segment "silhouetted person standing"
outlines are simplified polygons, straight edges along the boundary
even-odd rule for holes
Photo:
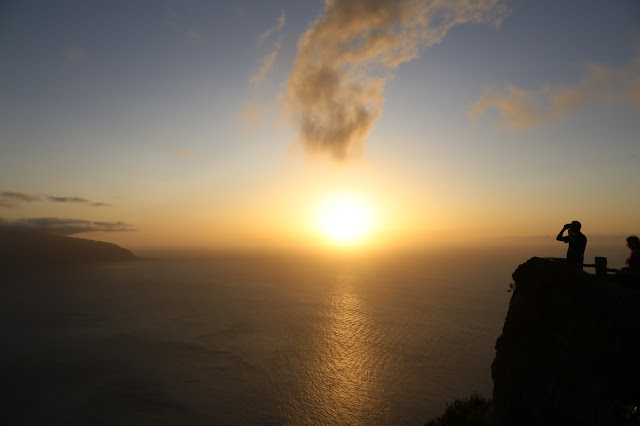
[[[631,254],[629,258],[625,261],[627,268],[628,272],[633,272],[640,273],[640,238],[634,235],[633,235],[626,239],[627,243],[627,247],[631,249]]]
[[[569,264],[582,266],[584,262],[584,254],[587,242],[587,239],[585,235],[581,233],[581,223],[577,221],[574,221],[570,224],[566,224],[555,239],[569,244],[567,252],[567,263]],[[563,235],[566,229],[568,231],[568,235],[563,237]]]

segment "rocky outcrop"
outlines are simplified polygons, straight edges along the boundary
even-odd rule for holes
[[[631,281],[598,280],[595,276],[571,267],[565,263],[541,258],[532,258],[517,269],[513,275],[515,286],[502,334],[496,342],[496,354],[492,367],[492,376],[494,383],[493,400],[488,423],[513,426],[522,425],[634,425],[633,408],[640,404],[640,286]]]
[[[27,269],[78,264],[139,260],[132,252],[114,244],[97,241],[50,234],[27,230],[0,229],[0,267],[5,270]]]

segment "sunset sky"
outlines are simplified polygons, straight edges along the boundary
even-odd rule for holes
[[[3,2],[0,10],[0,218],[7,222],[117,243],[132,249],[154,248],[294,247],[340,243],[322,228],[332,202],[343,197],[366,211],[350,221],[369,226],[359,243],[380,246],[437,244],[443,240],[509,236],[555,235],[566,222],[581,220],[585,234],[640,233],[640,4],[637,0],[397,1],[352,0],[192,1],[33,1]]]

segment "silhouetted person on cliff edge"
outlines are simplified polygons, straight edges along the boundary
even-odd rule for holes
[[[627,268],[623,268],[629,272],[640,273],[640,238],[634,235],[633,235],[626,239],[627,243],[627,247],[631,249],[631,253],[629,258],[625,261]]]
[[[570,224],[566,224],[555,239],[569,244],[567,252],[567,264],[576,265],[582,268],[582,264],[584,263],[584,254],[587,242],[586,236],[580,232],[581,230],[581,223],[577,221],[574,221]],[[568,230],[568,236],[563,236],[565,230]]]

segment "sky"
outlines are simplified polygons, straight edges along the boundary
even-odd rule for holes
[[[436,245],[448,241],[510,236],[555,235],[566,222],[581,220],[586,235],[640,233],[640,139],[640,3],[636,0],[477,0],[343,0],[199,1],[24,1],[0,4],[0,206],[1,223],[114,242],[133,249],[164,248],[307,247],[336,244],[318,224],[330,201],[343,196],[365,209],[370,227],[359,243],[382,247]]]

